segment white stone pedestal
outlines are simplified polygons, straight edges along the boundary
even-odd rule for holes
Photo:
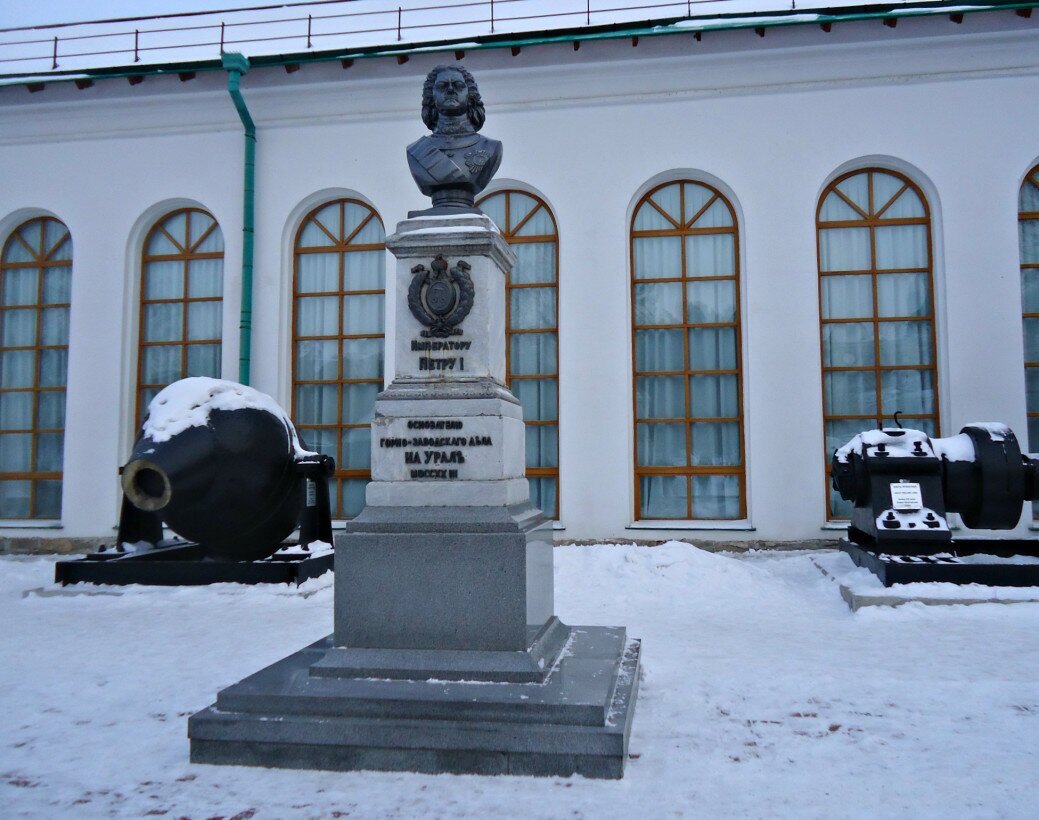
[[[480,214],[454,217],[425,217],[405,220],[385,242],[396,258],[396,338],[394,378],[389,388],[377,398],[372,429],[372,480],[365,495],[368,506],[512,506],[530,500],[525,474],[525,441],[521,407],[505,386],[505,277],[516,257],[491,220]],[[473,307],[451,335],[438,338],[410,310],[409,297],[417,266],[428,270],[439,254],[453,267],[464,261],[473,289]]]

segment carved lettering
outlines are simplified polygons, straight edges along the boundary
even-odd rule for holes
[[[454,469],[418,469],[410,471],[411,478],[416,479],[426,478],[429,479],[454,479],[458,477],[458,471]]]
[[[465,351],[471,348],[472,341],[441,341],[411,340],[411,351],[428,351],[432,352],[441,351],[452,351],[454,350]]]
[[[452,463],[460,464],[465,462],[464,454],[460,451],[455,451],[447,452],[436,450],[426,450],[424,454],[426,464],[433,463],[433,464]]]
[[[379,446],[385,448],[432,447],[442,448],[447,447],[465,447],[492,446],[493,442],[490,436],[483,435],[467,437],[459,436],[399,438],[379,438]]]
[[[463,433],[464,421],[460,419],[433,418],[429,419],[410,419],[406,421],[406,430],[417,433],[410,436],[386,436],[378,439],[379,448],[400,449],[410,477],[414,479],[458,479],[458,469],[446,469],[446,465],[463,465],[467,463],[465,448],[494,446],[491,435]],[[437,433],[441,435],[422,435],[426,432]]]
[[[419,358],[419,371],[445,371],[464,370],[464,357],[458,358],[454,357],[450,358],[436,358],[423,356]]]
[[[436,420],[409,420],[407,423],[407,429],[462,429],[463,423],[461,420],[457,420],[438,419]]]

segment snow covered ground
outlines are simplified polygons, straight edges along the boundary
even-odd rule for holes
[[[51,558],[0,558],[0,707],[0,814],[4,817],[127,816],[275,818],[292,817],[794,817],[1031,818],[1039,815],[1039,604],[871,607],[852,614],[814,560],[850,573],[850,560],[830,553],[754,553],[734,558],[673,543],[657,548],[626,546],[570,547],[556,549],[557,611],[571,624],[622,624],[643,641],[644,679],[636,711],[627,770],[623,781],[264,770],[188,764],[187,715],[211,703],[218,689],[332,631],[331,575],[296,588],[54,588]]]

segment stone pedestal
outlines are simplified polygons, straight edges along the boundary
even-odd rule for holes
[[[568,627],[554,615],[551,527],[529,501],[521,407],[505,386],[505,276],[516,257],[486,216],[468,214],[454,217],[419,217],[402,222],[385,244],[397,258],[395,378],[376,401],[372,433],[372,475],[363,512],[336,538],[334,634],[219,693],[216,704],[190,718],[191,760],[199,762],[345,770],[365,769],[622,777],[638,681],[640,644],[619,627]]]

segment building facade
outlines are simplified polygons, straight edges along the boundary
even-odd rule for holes
[[[508,288],[509,376],[528,421],[527,459],[534,498],[558,520],[559,538],[786,542],[836,538],[845,510],[827,489],[827,454],[860,430],[892,421],[947,435],[976,420],[1002,420],[1039,449],[1039,250],[1039,22],[1010,9],[974,14],[850,20],[823,29],[818,23],[593,39],[423,52],[307,62],[299,70],[256,66],[242,78],[242,91],[257,128],[255,254],[251,323],[251,383],[287,407],[309,445],[337,457],[336,517],[359,511],[370,462],[368,424],[393,351],[386,234],[423,201],[408,173],[403,147],[425,133],[418,116],[421,83],[432,66],[458,58],[476,77],[488,109],[485,133],[505,143],[505,161],[481,202],[521,257]],[[130,84],[121,75],[84,84],[54,81],[32,94],[23,82],[0,87],[0,222],[3,358],[0,373],[0,538],[112,538],[119,510],[118,466],[126,460],[148,400],[167,382],[187,374],[239,378],[242,298],[243,134],[222,70],[184,80],[171,71]]]

